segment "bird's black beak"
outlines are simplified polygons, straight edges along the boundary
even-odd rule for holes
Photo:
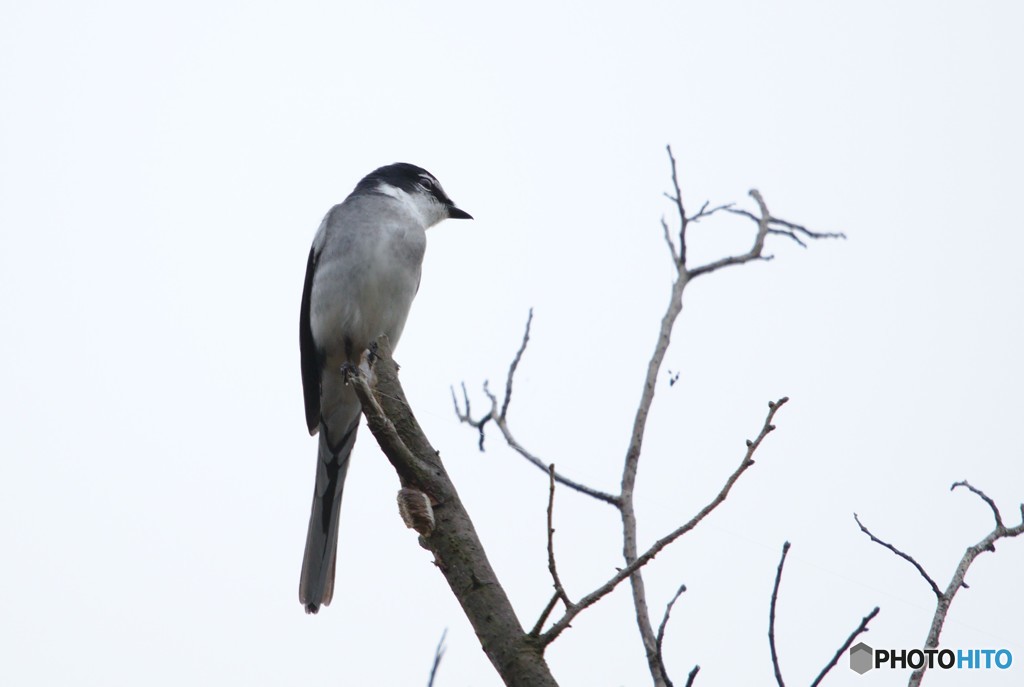
[[[460,209],[453,204],[449,204],[447,210],[448,208],[448,217],[454,219],[473,219],[473,217],[468,213]]]

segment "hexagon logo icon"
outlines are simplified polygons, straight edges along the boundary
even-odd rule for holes
[[[850,668],[859,674],[865,673],[873,668],[873,649],[865,643],[862,642],[850,648]]]

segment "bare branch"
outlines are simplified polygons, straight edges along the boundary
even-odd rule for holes
[[[941,598],[942,594],[937,585],[920,564],[911,556],[898,549],[893,545],[883,541],[871,533],[860,521],[858,515],[854,513],[855,520],[863,533],[864,533],[874,542],[882,546],[912,564],[928,583],[937,598]]]
[[[759,192],[755,189],[748,193],[759,205],[761,212],[761,217],[757,217],[748,211],[731,208],[727,211],[737,214],[746,216],[758,224],[758,231],[755,237],[753,245],[747,253],[723,258],[694,269],[690,270],[690,276],[695,277],[710,273],[729,266],[743,264],[750,261],[771,259],[770,256],[763,255],[764,242],[768,232],[771,216]]]
[[[687,682],[685,683],[685,687],[692,687],[695,679],[700,669],[700,665],[695,665],[691,671],[688,676]]]
[[[993,531],[975,545],[967,547],[945,591],[939,595],[934,616],[925,643],[925,649],[936,648],[950,607],[955,596],[961,588],[967,588],[965,577],[974,560],[982,553],[995,551],[995,542],[1001,539],[1016,537],[1024,533],[1024,504],[1020,505],[1021,515],[1021,523],[1013,527],[1006,527],[1003,523],[998,509],[994,501],[981,491],[965,481],[952,484],[951,491],[960,486],[967,488],[981,498],[992,510],[996,523]],[[926,666],[913,672],[908,683],[911,687],[917,687],[922,681]]]
[[[556,471],[554,477],[557,482],[573,490],[609,504],[619,508],[619,497],[587,486],[571,479]],[[523,447],[514,437],[504,419],[496,419],[495,422],[509,446],[537,468],[545,472],[549,472],[549,465]]]
[[[470,412],[470,403],[464,382],[462,388],[466,410],[464,414],[460,408],[453,389],[451,390],[456,416],[463,423],[475,428],[479,433],[479,449],[484,451],[484,428],[488,422],[494,421],[509,446],[541,471],[548,472],[550,465],[526,449],[513,436],[507,423],[507,413],[511,398],[514,376],[528,343],[533,314],[531,307],[521,344],[509,368],[502,407],[498,409],[497,398],[490,389],[488,381],[484,381],[483,390],[490,401],[490,411],[477,420],[472,419]],[[567,487],[619,508],[619,500],[617,496],[584,485],[555,471],[555,480]]]
[[[725,500],[733,486],[742,474],[754,464],[753,456],[765,437],[776,429],[772,422],[777,411],[789,400],[786,396],[775,402],[769,402],[769,412],[760,433],[755,440],[746,442],[747,449],[739,466],[730,476],[718,494],[689,521],[653,544],[650,548],[632,562],[620,570],[602,586],[583,597],[571,607],[566,610],[565,614],[540,636],[539,640],[542,645],[547,645],[559,635],[579,613],[609,593],[620,583],[655,557],[663,549],[681,536],[692,530],[710,513]]]
[[[549,466],[549,496],[547,510],[547,535],[548,567],[552,578],[556,593],[567,607],[571,606],[572,602],[568,598],[558,574],[557,569],[554,552],[553,537],[554,533],[553,522],[553,507],[555,491],[555,471],[554,464]]]
[[[781,235],[785,236],[789,238],[795,242],[803,248],[807,248],[807,244],[794,234],[794,233],[777,229],[769,228],[768,231],[769,234]]]
[[[673,262],[673,264],[678,266],[679,260],[677,250],[670,234],[669,226],[664,217],[662,217],[661,222],[664,239],[670,251]]]
[[[532,306],[529,310],[528,318],[520,347],[510,365],[506,381],[505,395],[500,414],[500,418],[504,420],[507,416],[507,411],[511,400],[512,392],[512,386],[514,375],[528,344],[533,315],[533,309]]]
[[[810,230],[803,226],[780,219],[772,217],[770,223],[776,227],[780,226],[786,229],[791,233],[799,233],[810,239],[847,239],[846,235],[841,232],[817,232]],[[781,233],[786,233],[776,228],[775,230]]]
[[[770,260],[772,256],[763,254],[764,242],[768,234],[784,235],[806,248],[806,244],[798,234],[811,239],[847,238],[841,233],[814,232],[801,225],[795,224],[775,217],[771,215],[761,194],[755,189],[748,193],[756,202],[760,211],[760,217],[747,210],[730,205],[719,208],[733,214],[745,217],[757,223],[758,229],[753,245],[748,253],[723,258],[689,271],[692,278],[730,266],[737,265],[756,260]]]
[[[790,548],[790,542],[786,541],[783,546],[780,561],[778,566],[770,601],[769,625],[768,636],[771,656],[775,677],[779,687],[784,687],[784,683],[779,664],[775,641],[775,622],[778,593],[785,561]]]
[[[530,636],[534,637],[538,636],[543,628],[544,624],[557,603],[561,597],[556,591],[552,596],[548,603],[542,611],[538,619],[533,627],[530,631]]]
[[[953,491],[958,487],[964,487],[979,496],[990,508],[993,513],[997,530],[1004,528],[1000,512],[994,501],[983,492],[969,484],[966,480],[954,483],[949,490]]]
[[[679,237],[678,266],[685,268],[687,254],[686,247],[686,231],[689,220],[686,214],[683,203],[677,172],[677,163],[672,152],[671,146],[667,144],[666,148],[670,161],[672,181],[675,195],[673,196],[666,194],[666,197],[675,204],[679,217],[680,224]]]
[[[819,674],[812,683],[810,687],[818,687],[827,674],[838,662],[842,656],[850,647],[859,635],[868,631],[868,624],[880,611],[880,607],[875,607],[868,615],[863,618],[860,624],[851,634],[844,643],[838,650],[832,659]]]
[[[428,683],[428,687],[433,687],[436,675],[440,664],[446,650],[446,646],[444,644],[447,632],[447,628],[445,628],[437,645]]]
[[[688,223],[696,223],[702,219],[707,218],[721,211],[725,211],[731,209],[734,205],[734,203],[723,204],[710,209],[707,207],[711,204],[706,201],[698,213],[688,218]]]
[[[663,643],[665,631],[672,609],[676,601],[686,590],[685,583],[679,587],[671,600],[667,603],[663,618],[659,626],[656,639],[657,657],[663,679],[668,687],[673,687],[673,683],[669,677],[664,662]]]
[[[655,393],[657,378],[668,349],[674,324],[682,309],[682,296],[690,277],[686,267],[686,230],[688,222],[678,181],[677,166],[670,146],[667,146],[675,195],[668,197],[675,203],[679,217],[679,257],[676,277],[672,285],[669,303],[661,321],[655,347],[648,364],[640,399],[635,415],[630,439],[624,460],[620,494],[618,503],[622,519],[623,535],[623,556],[628,570],[637,561],[636,518],[633,502],[634,486],[648,417]],[[646,594],[642,575],[638,571],[630,577],[631,587],[638,628],[644,647],[649,669],[656,687],[664,683],[657,660],[656,639],[646,602]]]
[[[398,475],[402,487],[415,489],[427,495],[434,505],[435,527],[429,536],[419,536],[419,543],[432,553],[437,568],[444,576],[479,638],[481,646],[505,684],[555,687],[556,683],[544,659],[542,647],[525,633],[506,594],[486,556],[485,550],[436,450],[430,445],[414,416],[398,380],[397,366],[392,358],[390,342],[383,336],[377,340],[377,351],[371,375],[363,370],[365,363],[351,373],[348,380],[359,399],[370,430]],[[372,388],[367,376],[373,377]]]
[[[485,436],[484,427],[492,418],[491,414],[486,415],[477,421],[474,421],[471,416],[470,402],[464,381],[461,385],[466,409],[464,415],[460,410],[453,387],[450,387],[452,396],[453,403],[456,415],[460,422],[467,424],[477,429],[479,433],[479,439],[478,446],[480,451],[484,452],[484,442]]]

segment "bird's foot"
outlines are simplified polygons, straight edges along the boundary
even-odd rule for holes
[[[354,376],[359,374],[359,370],[356,365],[346,360],[340,367],[339,370],[346,384],[348,384]]]

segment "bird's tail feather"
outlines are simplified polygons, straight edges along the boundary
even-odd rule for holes
[[[307,612],[316,614],[321,605],[329,605],[332,599],[336,565],[340,506],[345,478],[359,423],[358,413],[337,442],[333,444],[325,423],[320,425],[316,484],[313,499],[300,580],[299,597]]]

